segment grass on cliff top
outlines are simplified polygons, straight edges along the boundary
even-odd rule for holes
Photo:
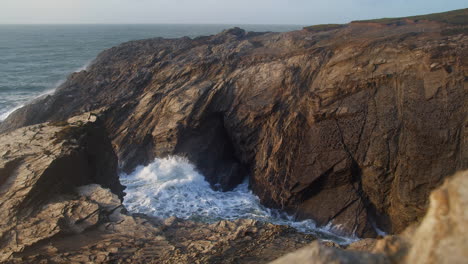
[[[341,28],[347,25],[343,24],[318,24],[320,25],[307,26],[309,27],[304,27],[304,29],[313,32],[320,32],[333,30]]]
[[[446,12],[429,14],[425,15],[413,16],[408,17],[392,18],[385,18],[369,20],[363,20],[353,21],[350,23],[374,23],[390,25],[393,24],[400,24],[405,22],[403,21],[408,19],[416,21],[423,20],[433,21],[445,23],[455,25],[468,25],[468,8],[464,8],[466,9],[462,9]]]

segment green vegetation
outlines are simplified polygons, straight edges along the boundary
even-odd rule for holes
[[[422,20],[433,21],[445,23],[450,24],[454,26],[458,26],[458,28],[454,28],[449,30],[445,30],[447,35],[461,33],[466,33],[468,24],[468,8],[462,9],[446,12],[415,16],[408,17],[390,18],[386,18],[367,20],[363,20],[353,21],[350,23],[375,23],[389,25],[401,25],[406,24],[406,20],[411,20],[416,22]],[[321,24],[305,27],[303,29],[313,32],[319,32],[328,31],[332,30],[339,29],[346,26],[346,24]]]
[[[347,25],[343,24],[319,24],[321,25],[316,25],[305,27],[303,28],[306,30],[313,32],[320,32],[333,30],[341,28]]]
[[[447,12],[424,15],[396,18],[385,18],[370,20],[366,20],[354,21],[351,23],[376,23],[389,25],[396,24],[403,24],[406,22],[403,20],[411,20],[415,21],[424,20],[441,22],[454,25],[468,25],[468,8],[464,9],[456,10]]]

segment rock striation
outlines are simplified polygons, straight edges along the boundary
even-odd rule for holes
[[[96,116],[86,114],[71,119],[67,122],[35,125],[23,128],[4,134],[0,138],[0,200],[0,216],[2,220],[0,227],[0,262],[10,258],[13,253],[21,251],[31,245],[62,234],[79,232],[97,223],[101,216],[95,203],[87,199],[78,199],[75,190],[78,186],[95,183],[109,188],[121,198],[123,197],[123,188],[120,184],[117,173],[117,159],[103,126],[98,120]],[[116,195],[115,200],[120,203]],[[106,208],[110,212],[113,208]]]
[[[158,157],[177,154],[188,157],[214,187],[224,190],[232,189],[249,174],[251,187],[265,205],[294,213],[301,219],[312,218],[320,225],[332,224],[340,227],[338,231],[363,237],[375,237],[377,227],[387,232],[398,233],[421,218],[426,211],[430,191],[440,185],[445,176],[468,167],[467,96],[468,35],[462,30],[452,30],[453,24],[438,21],[419,20],[400,24],[354,23],[321,31],[305,30],[283,33],[254,33],[235,28],[213,36],[195,38],[165,39],[160,38],[129,42],[102,52],[87,70],[72,74],[54,94],[38,100],[16,111],[0,125],[0,133],[47,121],[60,122],[78,114],[103,108],[102,122],[114,148],[122,169],[127,172]]]
[[[457,174],[432,193],[430,197],[430,206],[427,214],[418,227],[410,227],[400,236],[388,236],[379,240],[369,239],[362,240],[348,246],[346,250],[334,247],[328,247],[323,243],[315,242],[304,248],[275,260],[270,264],[288,264],[299,263],[303,264],[330,263],[344,264],[349,263],[412,263],[435,263],[466,263],[468,255],[468,242],[467,238],[468,224],[468,217],[466,211],[468,204],[468,170]]]
[[[164,221],[142,215],[129,215],[121,203],[123,192],[117,174],[117,158],[105,131],[98,110],[96,114],[86,113],[59,123],[44,123],[26,127],[4,134],[0,138],[0,212],[0,263],[221,263],[266,263],[310,243],[315,237],[298,233],[291,228],[263,223],[252,220],[222,221],[214,224],[196,223],[171,218]]]

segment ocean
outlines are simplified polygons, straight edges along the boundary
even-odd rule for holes
[[[192,38],[203,35],[210,35],[218,33],[225,29],[234,27],[234,25],[0,25],[0,121],[4,119],[15,109],[23,105],[29,101],[43,94],[50,93],[65,80],[70,73],[82,70],[102,51],[127,41],[157,37],[172,38],[187,36]],[[303,26],[291,25],[239,25],[247,31],[272,31],[281,32],[299,29]]]
[[[186,36],[191,37],[215,34],[234,25],[0,25],[0,121],[6,118],[12,111],[38,96],[53,92],[56,87],[61,84],[70,73],[82,70],[103,50],[127,41],[156,37],[174,38]],[[250,191],[246,182],[229,192],[213,191],[205,180],[187,160],[179,157],[170,157],[157,160],[145,167],[138,167],[132,174],[121,174],[121,183],[127,187],[123,203],[131,213],[142,213],[163,218],[174,216],[185,219],[210,223],[225,219],[230,220],[246,218],[290,226],[302,232],[314,234],[322,238],[345,244],[356,240],[356,238],[339,236],[334,234],[338,227],[329,226],[318,228],[312,220],[296,221],[293,216],[262,206],[258,198]],[[273,31],[280,32],[300,29],[302,26],[274,25],[241,25],[240,27],[250,31]]]
[[[123,205],[132,213],[140,213],[165,219],[174,216],[183,219],[208,223],[212,223],[222,220],[253,219],[265,222],[293,227],[300,232],[312,234],[322,239],[333,241],[340,244],[348,244],[356,241],[357,237],[346,237],[338,235],[339,226],[328,225],[324,227],[317,227],[313,220],[297,221],[294,216],[284,213],[279,210],[267,208],[261,204],[259,199],[248,187],[248,181],[244,182],[231,191],[223,192],[213,190],[205,179],[187,159],[181,157],[174,156],[163,158],[157,158],[150,164],[146,166],[139,166],[130,174],[121,174],[120,178],[122,185],[126,186]]]

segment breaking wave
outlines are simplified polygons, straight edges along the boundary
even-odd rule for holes
[[[26,98],[20,97],[19,97],[15,100],[11,101],[15,101],[12,107],[3,109],[0,109],[0,122],[4,121],[8,116],[18,109],[26,105],[27,103],[40,98],[44,96],[49,95],[54,93],[56,88],[54,88],[38,93],[33,93],[29,94]],[[63,83],[65,81],[60,81],[54,86],[57,87]]]
[[[121,183],[127,187],[124,202],[125,207],[132,213],[141,213],[161,218],[167,218],[174,216],[183,219],[210,223],[222,220],[253,219],[274,224],[291,226],[301,232],[313,234],[323,239],[331,240],[341,244],[345,244],[355,241],[357,238],[334,235],[332,226],[318,228],[312,220],[295,221],[293,217],[279,211],[270,209],[261,205],[259,198],[248,189],[248,183],[244,182],[232,191],[222,192],[213,190],[201,174],[196,171],[195,167],[182,157],[170,157],[156,160],[147,166],[139,166],[132,174],[121,174]]]
[[[0,122],[4,121],[8,116],[18,109],[22,107],[28,103],[32,101],[47,95],[53,94],[57,88],[66,81],[63,79],[57,82],[53,85],[48,87],[52,87],[54,88],[39,92],[31,92],[24,96],[14,95],[14,93],[8,98],[3,99],[4,102],[0,102],[0,106],[4,104],[8,103],[8,106],[2,109],[0,107]],[[80,72],[87,69],[92,63],[92,59],[86,63],[81,67],[72,72]],[[17,91],[12,91],[15,92]]]

